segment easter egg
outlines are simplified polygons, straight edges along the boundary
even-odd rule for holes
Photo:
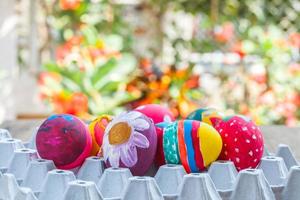
[[[210,125],[216,125],[217,122],[222,118],[222,114],[215,109],[213,108],[199,108],[188,115],[187,119],[194,120],[202,121]]]
[[[140,112],[135,111],[131,111],[127,113],[123,113],[118,116],[114,117],[108,124],[105,130],[102,147],[103,155],[105,161],[107,166],[118,167],[122,167],[129,168],[133,175],[137,175],[140,176],[145,174],[150,167],[154,160],[157,144],[157,136],[153,122],[153,121]]]
[[[103,141],[103,139],[105,128],[110,121],[111,121],[112,117],[108,115],[101,115],[92,121],[89,125],[89,131],[92,137],[92,148],[91,155],[95,156],[96,155],[97,155],[99,151]]]
[[[259,163],[263,154],[264,146],[264,142],[262,134],[259,128],[255,125],[253,121],[241,116],[231,116],[225,118],[218,123],[215,127],[220,134],[222,138],[223,142],[223,146],[222,151],[220,155],[220,159],[225,160],[231,160],[235,165],[238,170],[249,168],[255,168]]]
[[[163,106],[155,104],[146,104],[148,105],[143,105],[136,108],[135,111],[141,112],[142,113],[148,117],[153,120],[154,124],[160,123],[163,122],[171,122],[175,120],[175,118],[171,111],[167,108]],[[157,166],[165,165],[165,161],[163,149],[163,129],[159,127],[156,127],[157,139],[157,150],[156,155],[155,162]]]
[[[53,160],[57,168],[64,169],[71,169],[80,166],[84,161],[90,154],[92,147],[92,141],[91,136],[88,131],[87,127],[83,121],[74,116],[65,114],[61,114],[57,115],[53,115],[46,119],[39,128],[37,132],[36,139],[36,145],[39,156],[44,159]]]
[[[169,124],[164,128],[163,145],[166,163],[175,164],[182,164],[185,169],[187,173],[193,172],[197,172],[205,170],[210,164],[218,158],[222,148],[222,140],[218,132],[211,126],[205,123],[194,120],[181,120]]]

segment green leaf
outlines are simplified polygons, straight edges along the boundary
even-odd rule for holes
[[[112,93],[114,91],[118,90],[119,87],[122,82],[120,81],[111,81],[109,82],[99,89],[101,93],[101,94],[106,93]]]
[[[95,72],[91,77],[92,84],[95,85],[100,84],[97,82],[100,82],[102,78],[109,74],[115,67],[117,67],[116,63],[117,63],[116,59],[112,58],[113,59],[108,60],[105,64],[101,66],[97,66],[97,68]]]
[[[118,60],[117,67],[114,69],[117,69],[116,73],[118,74],[116,75],[122,75],[122,76],[126,75],[130,73],[135,69],[137,64],[136,60],[134,56],[128,53],[124,53],[120,59]]]
[[[112,34],[113,35],[109,35],[103,38],[104,40],[105,46],[106,46],[110,49],[112,49],[117,51],[121,51],[123,48],[123,39],[120,35]]]
[[[77,83],[70,79],[66,77],[64,77],[62,81],[62,85],[69,91],[76,92],[81,91],[81,90]]]
[[[84,35],[86,40],[88,44],[93,45],[95,45],[98,39],[98,32],[94,27],[90,26],[88,27],[86,27],[82,29],[83,35]]]
[[[53,62],[48,62],[50,63],[46,63],[42,66],[44,70],[51,72],[61,72],[62,70],[57,64]]]

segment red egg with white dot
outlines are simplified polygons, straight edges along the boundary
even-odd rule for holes
[[[143,105],[136,108],[135,111],[141,112],[141,113],[145,115],[149,118],[156,124],[163,122],[172,122],[176,119],[175,118],[171,111],[166,107],[156,104],[146,104],[148,105]],[[158,144],[157,145],[157,149],[155,161],[156,165],[160,166],[166,163],[165,162],[165,161],[163,149],[163,129],[160,128],[156,126],[157,140]]]
[[[258,126],[252,121],[242,116],[234,116],[230,117],[227,117],[221,120],[214,128],[220,133],[223,141],[223,146],[222,151],[219,157],[220,160],[229,160],[233,162],[238,170],[249,168],[255,168],[259,163],[263,155],[264,147],[264,143],[263,136]]]

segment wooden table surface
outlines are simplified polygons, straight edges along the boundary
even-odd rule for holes
[[[276,152],[278,144],[286,144],[290,146],[299,161],[300,159],[300,127],[295,127],[291,128],[284,126],[279,126],[273,125],[275,126],[260,126],[263,133],[267,149],[271,152]],[[31,135],[35,130],[41,123],[41,120],[19,120],[15,121],[7,121],[0,125],[0,128],[5,128],[9,130],[13,137],[20,139],[24,141],[28,141]]]

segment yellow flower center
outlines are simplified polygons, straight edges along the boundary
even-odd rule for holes
[[[131,127],[127,124],[129,123],[123,122],[119,122],[112,127],[109,132],[109,143],[112,145],[116,145],[124,143],[129,140],[131,133]]]

